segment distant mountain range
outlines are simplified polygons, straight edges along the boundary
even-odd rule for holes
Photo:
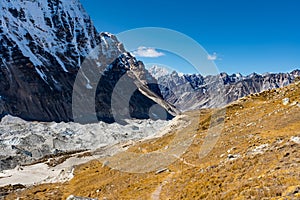
[[[254,73],[244,76],[240,73],[229,75],[225,73],[220,73],[219,75],[209,76],[205,77],[199,74],[179,74],[175,71],[171,72],[168,70],[157,66],[153,66],[149,70],[152,75],[157,78],[161,93],[164,99],[175,106],[182,111],[204,108],[219,107],[227,104],[247,95],[254,93],[258,93],[265,90],[283,87],[292,83],[296,77],[300,76],[300,70],[295,70],[289,73],[266,73],[262,75]],[[216,86],[221,86],[222,91],[221,93],[215,90]]]

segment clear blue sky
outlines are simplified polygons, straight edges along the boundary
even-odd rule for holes
[[[254,72],[262,73],[267,72],[285,72],[300,67],[300,1],[296,0],[205,0],[186,0],[182,1],[156,0],[147,1],[137,0],[115,0],[111,1],[81,0],[85,8],[92,18],[96,27],[99,32],[104,31],[110,32],[116,34],[131,29],[142,27],[162,27],[172,29],[183,33],[193,38],[199,43],[211,54],[216,53],[217,57],[216,63],[220,71],[224,71],[230,73],[240,72],[244,74],[248,74]]]

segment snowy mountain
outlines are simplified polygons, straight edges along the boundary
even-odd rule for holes
[[[49,64],[60,65],[64,73],[72,70],[72,68],[80,66],[82,59],[95,47],[99,44],[99,37],[89,17],[82,7],[78,0],[64,1],[52,1],[48,0],[36,1],[11,1],[5,0],[1,2],[1,40],[3,40],[1,53],[5,54],[1,58],[3,63],[17,62],[13,56],[18,53],[24,55],[34,66],[36,71],[46,83],[47,70],[41,67]],[[73,54],[66,55],[70,50]]]
[[[31,0],[2,0],[0,4],[0,115],[10,114],[28,120],[51,121],[72,121],[72,90],[75,79],[80,66],[86,57],[94,48],[98,47],[97,54],[93,55],[98,67],[107,67],[117,58],[121,56],[110,68],[114,68],[114,73],[107,72],[106,82],[102,82],[102,86],[113,85],[118,82],[118,79],[128,72],[138,71],[142,74],[147,73],[144,67],[133,57],[127,54],[122,45],[115,36],[108,33],[98,34],[89,16],[83,8],[79,0],[62,1],[50,0],[35,1]],[[136,92],[130,107],[131,115],[138,118],[148,118],[149,107],[158,102],[163,102],[158,87],[147,87],[143,90],[152,91],[155,97],[148,98],[146,93]],[[99,96],[111,96],[113,88],[102,90],[103,94],[99,94],[101,86],[97,95],[99,97],[96,101],[100,107],[96,107],[99,120],[113,121],[109,101],[104,101]],[[130,78],[136,85],[137,82],[148,83],[135,76],[138,72]],[[85,85],[89,90],[91,84],[87,77]],[[166,102],[164,106],[170,107]],[[156,81],[152,77],[151,81]],[[139,102],[143,102],[142,106]]]
[[[170,69],[163,67],[155,65],[154,65],[148,69],[149,73],[155,78],[158,79],[160,77],[168,75],[172,73],[171,69]]]

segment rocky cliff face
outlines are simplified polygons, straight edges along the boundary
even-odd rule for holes
[[[98,96],[111,96],[113,86],[121,76],[135,70],[137,66],[142,66],[131,56],[125,56],[126,53],[122,45],[113,35],[106,33],[98,34],[89,17],[78,0],[63,1],[53,0],[43,0],[39,1],[27,0],[3,0],[0,4],[0,112],[1,116],[8,114],[21,117],[27,120],[52,121],[72,121],[72,89],[79,68],[86,57],[95,47],[99,48],[97,54],[93,56],[96,61],[97,67],[106,67],[112,63],[111,71],[108,70],[98,89],[96,111],[100,120],[113,121],[108,102]],[[161,99],[161,95],[157,86],[150,87],[146,86],[147,91],[152,91],[155,95],[155,101],[151,100],[144,94],[137,92],[130,103],[131,107],[130,112],[134,117],[143,118],[149,118],[148,111],[151,106]],[[131,81],[143,82],[140,77],[132,76]],[[90,83],[87,77],[85,85],[89,89]],[[101,88],[109,85],[107,89],[101,89],[104,93],[100,94]],[[138,104],[143,100],[144,104]],[[138,70],[145,70],[143,67]]]
[[[265,90],[283,87],[293,82],[295,78],[300,75],[300,70],[295,70],[290,73],[283,73],[273,74],[269,73],[261,75],[253,73],[253,74],[246,76],[239,74],[234,74],[230,75],[223,73],[217,76],[208,76],[204,77],[198,74],[186,75],[180,75],[176,72],[170,73],[167,75],[159,76],[155,74],[158,78],[158,82],[163,96],[166,100],[173,104],[182,111],[194,109],[216,107],[221,106],[253,93],[258,93]],[[221,83],[215,80],[221,79],[223,92],[220,93],[214,88]],[[150,70],[150,72],[162,70]],[[219,96],[221,93],[222,97]]]

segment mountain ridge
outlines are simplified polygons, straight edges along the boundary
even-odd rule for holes
[[[286,86],[292,83],[296,78],[300,76],[300,70],[296,69],[288,73],[270,73],[260,74],[254,73],[244,76],[239,73],[229,75],[223,72],[217,75],[209,75],[204,77],[200,74],[179,74],[175,71],[168,74],[163,73],[162,77],[154,72],[160,72],[163,70],[158,70],[156,66],[154,71],[150,67],[149,71],[153,73],[157,78],[160,89],[165,100],[176,106],[179,110],[184,111],[202,108],[210,108],[223,106],[238,99],[251,94],[261,92],[270,89],[274,89]],[[224,94],[223,100],[218,102],[218,95],[213,89],[217,84],[222,84],[224,91],[222,94]],[[214,80],[219,80],[224,83],[214,83]]]

